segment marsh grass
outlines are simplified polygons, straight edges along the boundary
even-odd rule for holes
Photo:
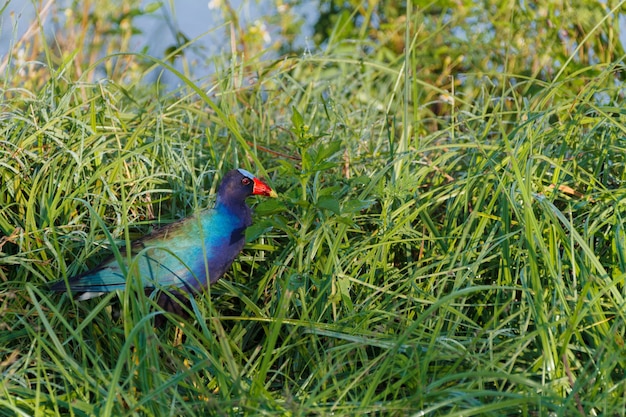
[[[337,41],[323,53],[271,63],[227,61],[211,87],[197,85],[179,73],[182,88],[169,94],[111,80],[94,84],[50,68],[42,89],[28,91],[10,87],[18,75],[7,70],[0,128],[0,251],[1,372],[0,410],[3,415],[451,415],[622,415],[625,406],[624,365],[624,272],[626,268],[622,207],[624,171],[624,118],[618,106],[621,92],[614,84],[620,65],[594,65],[550,83],[513,73],[470,74],[458,90],[446,90],[405,71],[418,65],[420,43],[414,41],[401,59],[390,62],[374,54],[354,60],[355,44]],[[112,249],[120,259],[130,255],[122,247],[157,225],[171,222],[209,206],[221,174],[234,165],[264,174],[281,195],[279,201],[254,201],[256,216],[247,247],[226,277],[193,301],[193,318],[182,324],[170,316],[164,329],[151,326],[160,309],[134,285],[136,277],[129,273],[129,291],[82,302],[46,291],[46,284],[92,268]],[[255,83],[244,87],[240,82],[252,65],[263,69]],[[587,73],[591,82],[572,91]],[[609,105],[597,100],[599,91],[608,97]],[[166,62],[144,57],[171,71]]]

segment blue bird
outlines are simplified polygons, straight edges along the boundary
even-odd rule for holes
[[[245,240],[245,229],[252,224],[251,210],[245,203],[246,198],[252,195],[277,197],[277,193],[266,184],[244,169],[236,169],[228,172],[224,177],[218,189],[215,207],[157,230],[153,233],[133,243],[132,248],[133,259],[131,263],[120,266],[115,257],[111,257],[94,269],[65,280],[58,281],[50,286],[51,291],[69,291],[79,295],[78,300],[91,298],[107,292],[126,289],[126,279],[124,270],[139,274],[147,294],[157,289],[174,290],[167,295],[163,293],[157,301],[165,309],[182,315],[178,304],[185,304],[184,299],[215,282],[227,271],[244,246]],[[173,295],[178,301],[172,300]]]

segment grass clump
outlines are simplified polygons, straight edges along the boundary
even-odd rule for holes
[[[466,9],[440,20],[408,10],[404,24],[392,27],[404,36],[405,52],[392,54],[388,43],[363,36],[347,41],[339,21],[323,52],[278,62],[225,60],[211,85],[199,85],[156,58],[138,56],[178,75],[183,87],[170,93],[114,79],[99,83],[49,64],[41,87],[15,88],[17,73],[6,70],[0,130],[0,291],[1,413],[5,415],[41,413],[79,415],[356,415],[622,415],[624,407],[624,233],[622,225],[624,119],[620,110],[620,61],[562,60],[558,78],[545,71],[521,73],[507,51],[512,68],[495,72],[476,54],[471,67],[458,72],[452,59],[446,69],[450,76],[435,78],[423,55],[445,35],[449,17],[463,27]],[[218,177],[234,165],[265,175],[282,198],[257,204],[247,247],[227,276],[194,301],[194,317],[180,326],[173,317],[164,329],[152,328],[153,317],[162,313],[138,290],[81,302],[47,292],[45,284],[95,266],[109,247],[126,244],[158,224],[172,222],[210,204]],[[246,88],[239,82],[251,67],[259,78]]]

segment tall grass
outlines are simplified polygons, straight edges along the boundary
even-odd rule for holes
[[[339,26],[324,52],[274,62],[226,60],[212,85],[200,85],[177,73],[183,87],[171,93],[147,89],[142,83],[92,82],[82,75],[47,65],[42,88],[16,89],[18,70],[6,69],[0,129],[0,330],[0,414],[5,415],[473,415],[622,415],[625,405],[624,350],[626,257],[622,221],[625,122],[619,107],[621,64],[601,63],[561,73],[557,83],[514,72],[469,72],[449,85],[420,78],[421,49],[434,38],[421,39],[411,28],[421,19],[418,10],[407,19],[404,55],[392,59],[380,50],[354,58],[369,42],[343,42]],[[255,224],[249,231],[249,243],[227,276],[193,301],[193,318],[181,324],[172,316],[164,328],[153,328],[154,316],[165,314],[137,289],[82,302],[46,291],[46,284],[96,266],[104,255],[152,229],[209,206],[221,174],[235,165],[264,174],[281,195],[278,201],[255,202]],[[257,83],[243,88],[237,80],[251,67],[259,69]],[[172,71],[167,63],[145,56],[138,57]],[[58,68],[70,68],[70,56]]]

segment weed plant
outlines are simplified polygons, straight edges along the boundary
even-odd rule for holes
[[[522,416],[623,415],[626,408],[625,301],[626,249],[622,207],[626,121],[622,107],[622,60],[560,68],[559,77],[478,68],[464,73],[462,82],[451,76],[435,80],[419,77],[424,42],[416,30],[423,15],[409,8],[403,32],[405,51],[389,60],[390,52],[372,40],[345,41],[340,20],[322,52],[271,62],[240,59],[216,60],[219,71],[209,85],[200,85],[157,58],[134,54],[108,55],[77,73],[71,57],[44,61],[37,82],[23,89],[18,68],[8,65],[3,73],[0,133],[0,415],[309,415]],[[159,225],[175,221],[212,204],[215,188],[223,172],[239,166],[266,177],[281,198],[255,203],[255,220],[244,252],[226,276],[194,301],[194,316],[184,323],[168,315],[165,328],[153,328],[155,316],[165,314],[128,279],[130,290],[82,302],[46,290],[49,283],[93,268],[111,249],[126,257],[125,245]],[[143,75],[156,68],[176,73],[183,87],[169,93],[124,78],[93,81],[88,76],[98,65],[137,60],[145,64]],[[447,35],[443,24],[427,40]],[[253,67],[256,81],[243,85]]]

